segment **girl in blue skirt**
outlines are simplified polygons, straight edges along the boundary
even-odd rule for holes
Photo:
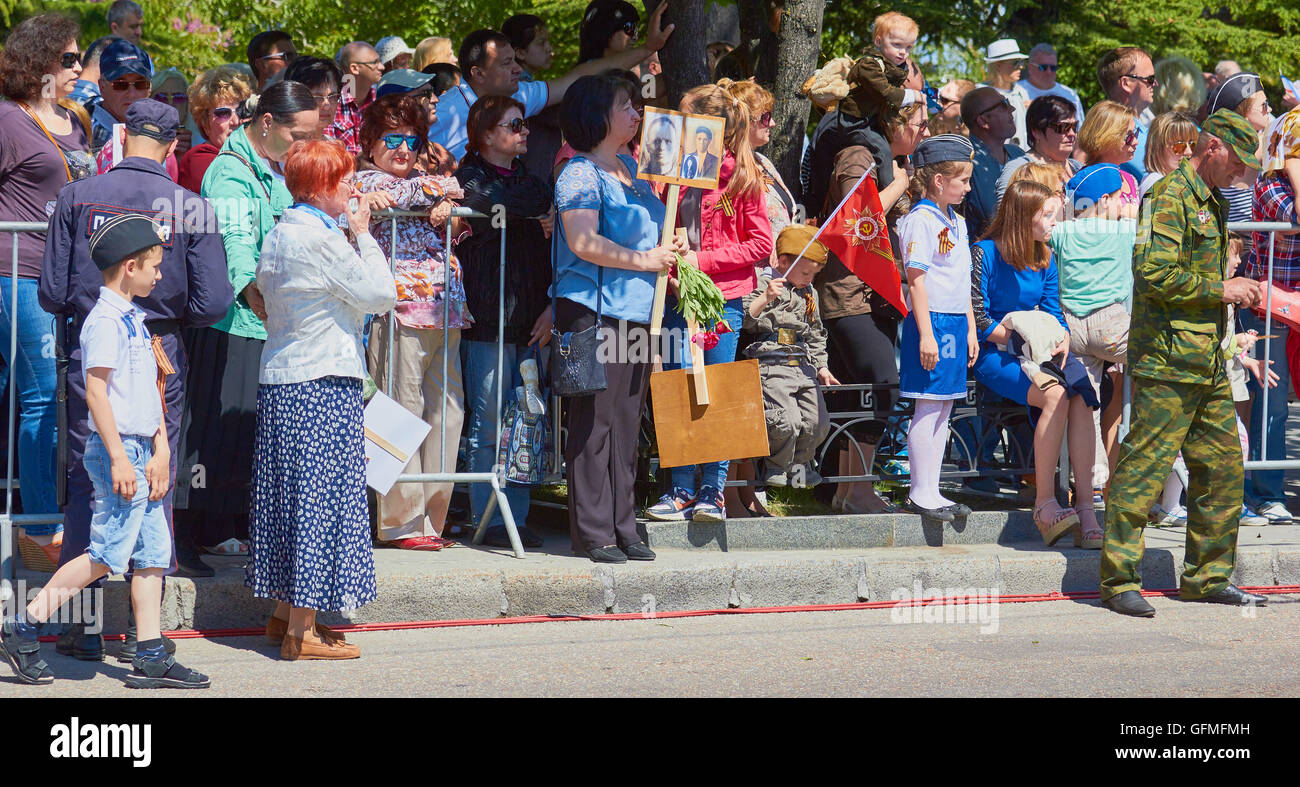
[[[966,373],[978,354],[970,291],[971,256],[965,221],[953,209],[969,191],[974,148],[964,136],[945,134],[922,141],[912,156],[917,169],[915,176],[924,196],[899,223],[897,229],[910,289],[912,309],[903,322],[900,377],[901,396],[916,400],[908,436],[911,484],[908,508],[929,518],[945,521],[970,514],[970,509],[940,495],[938,480],[948,434],[948,423],[953,401],[966,397]]]

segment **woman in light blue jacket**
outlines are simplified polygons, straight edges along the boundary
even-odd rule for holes
[[[245,580],[256,596],[279,601],[266,633],[269,639],[281,639],[283,660],[358,658],[361,650],[315,622],[316,611],[353,611],[377,597],[366,498],[362,387],[366,367],[361,337],[365,315],[393,309],[397,292],[385,255],[369,232],[370,208],[388,206],[382,195],[365,195],[351,208],[353,159],[335,139],[294,143],[285,160],[285,181],[295,200],[264,240],[255,280],[265,299],[267,337],[260,366],[250,528],[251,554]],[[335,217],[345,213],[360,253],[353,250]]]

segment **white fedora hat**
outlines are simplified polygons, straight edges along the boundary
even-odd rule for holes
[[[1007,38],[995,41],[988,46],[987,50],[986,63],[998,62],[1010,60],[1022,60],[1027,58],[1019,49],[1018,44],[1015,39]]]

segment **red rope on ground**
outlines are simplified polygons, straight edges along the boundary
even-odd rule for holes
[[[414,630],[449,627],[483,626],[566,621],[609,621],[680,618],[704,616],[801,612],[827,612],[942,605],[966,605],[972,603],[1027,603],[1098,599],[1099,591],[1053,592],[1037,594],[999,594],[995,599],[988,596],[952,596],[930,599],[888,600],[840,604],[673,611],[653,613],[629,613],[578,615],[561,614],[480,619],[415,621],[333,625],[329,628],[345,633]],[[260,628],[185,630],[164,632],[172,639],[260,636],[266,631]],[[1263,595],[1282,594],[1300,594],[1300,585],[1241,587],[1247,591]],[[1177,598],[1178,589],[1142,590],[1142,596]],[[121,640],[123,635],[109,635],[105,640]],[[55,636],[41,637],[42,642],[55,641]]]

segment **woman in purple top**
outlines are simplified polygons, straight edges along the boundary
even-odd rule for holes
[[[77,22],[58,14],[43,14],[25,20],[9,33],[0,56],[0,94],[7,100],[0,103],[0,222],[46,222],[62,186],[94,173],[86,131],[77,115],[59,104],[74,88],[81,71]],[[55,399],[54,318],[38,306],[37,289],[45,243],[43,232],[0,233],[0,254],[5,270],[0,282],[0,351],[16,385],[21,413],[17,446],[24,514],[56,513],[55,483],[56,409]],[[59,556],[61,525],[28,525],[19,533],[19,546],[27,568],[52,572]],[[11,356],[10,326],[17,323],[17,355]],[[10,266],[17,246],[17,278],[12,278]],[[17,317],[9,312],[17,289]]]

